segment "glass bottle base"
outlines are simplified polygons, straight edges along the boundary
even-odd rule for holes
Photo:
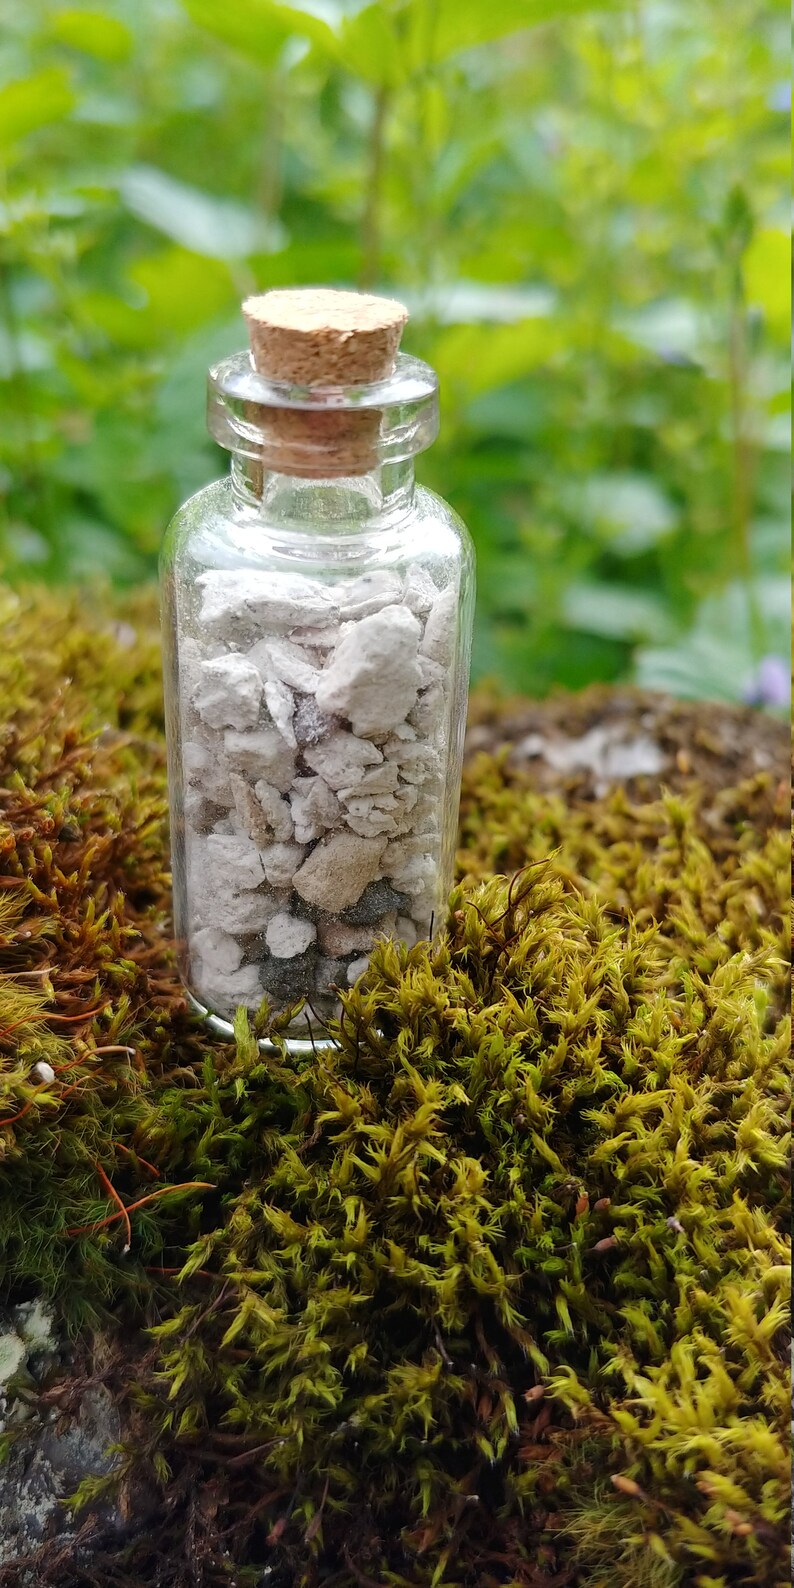
[[[338,1043],[321,1030],[313,1031],[310,1016],[305,1014],[306,1029],[312,1034],[305,1036],[284,1032],[282,1039],[288,1053],[295,1057],[309,1057],[313,1054],[338,1047]],[[231,1022],[211,1011],[199,1001],[189,989],[185,988],[188,1003],[192,1011],[199,1016],[211,1032],[226,1041],[234,1041],[234,1030]],[[262,1053],[277,1054],[282,1049],[269,1039],[259,1038],[257,1044]]]

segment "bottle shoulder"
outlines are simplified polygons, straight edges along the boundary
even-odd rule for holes
[[[177,569],[197,573],[203,569],[217,567],[283,568],[291,562],[315,565],[313,571],[331,578],[348,576],[354,564],[356,574],[399,563],[459,564],[468,569],[473,563],[473,546],[468,530],[454,509],[436,493],[424,487],[416,487],[409,511],[391,525],[331,541],[326,535],[310,531],[285,534],[282,526],[262,517],[239,509],[227,476],[203,487],[179,506],[166,531],[159,560],[162,574]]]

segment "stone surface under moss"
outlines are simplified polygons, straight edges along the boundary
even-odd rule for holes
[[[125,1447],[110,1496],[98,1462],[78,1524],[0,1564],[2,1588],[226,1584],[563,1588],[781,1588],[787,1577],[785,937],[787,870],[784,728],[753,713],[603,693],[505,709],[476,700],[461,816],[460,879],[445,941],[404,951],[385,946],[346,1001],[339,1048],[316,1062],[263,1058],[244,1024],[234,1045],[212,1043],[186,1011],[170,958],[157,638],[150,599],[88,608],[41,593],[3,597],[0,687],[11,705],[0,770],[0,1302],[52,1299],[73,1363],[55,1364],[43,1390],[67,1421],[77,1384],[110,1393]],[[602,790],[606,755],[641,731],[665,759]],[[573,756],[540,754],[538,740],[580,742]],[[123,1537],[104,1525],[120,1502],[127,1510]],[[130,1206],[128,1243],[114,1194]],[[52,1065],[54,1082],[33,1076],[38,1062]]]

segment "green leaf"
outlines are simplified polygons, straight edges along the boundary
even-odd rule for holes
[[[560,329],[542,317],[508,325],[470,325],[456,326],[441,334],[434,348],[434,360],[443,385],[454,384],[466,395],[475,395],[515,380],[546,365],[563,344]]]
[[[275,0],[183,0],[186,9],[194,22],[257,64],[271,68],[288,38],[296,35],[305,38],[334,55],[338,41],[331,28],[318,16],[297,6],[281,5]]]
[[[652,477],[630,471],[616,471],[596,472],[571,492],[571,510],[592,533],[612,551],[625,556],[636,555],[654,546],[673,532],[676,526],[677,516],[672,503],[659,483]]]
[[[791,243],[789,234],[781,229],[768,227],[756,232],[744,256],[744,278],[747,301],[752,306],[761,308],[772,331],[782,337],[787,337],[791,319]]]
[[[723,592],[704,601],[692,629],[674,646],[640,649],[635,659],[635,680],[643,687],[665,690],[686,698],[740,700],[748,696],[761,655],[754,637],[760,615],[763,621],[763,646],[768,654],[786,658],[789,645],[790,599],[788,579],[767,577],[756,580],[751,587],[736,581]]]
[[[47,68],[24,79],[6,84],[0,91],[0,147],[7,148],[42,126],[66,117],[76,104],[68,74],[63,68]]]
[[[143,258],[130,270],[130,277],[146,294],[146,307],[139,312],[144,328],[145,340],[181,338],[224,312],[230,312],[236,300],[235,288],[228,268],[222,261],[209,259],[175,246]]]
[[[194,253],[217,259],[236,259],[283,246],[284,236],[282,228],[234,200],[221,198],[179,181],[161,170],[145,165],[131,167],[123,176],[120,183],[121,196],[128,209],[139,218]]]
[[[576,13],[594,9],[593,0],[499,0],[489,5],[486,0],[420,0],[413,7],[410,47],[413,69],[420,70],[461,52],[536,26],[551,20],[561,20]]]
[[[562,616],[566,626],[588,633],[630,641],[648,641],[663,642],[671,637],[675,627],[671,614],[660,596],[641,589],[598,581],[581,580],[568,585],[562,600]]]
[[[121,20],[98,11],[79,8],[71,8],[55,12],[50,21],[50,30],[54,40],[108,63],[116,63],[126,60],[132,51],[134,41],[130,30]]]

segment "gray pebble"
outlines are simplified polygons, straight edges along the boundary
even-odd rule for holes
[[[287,1004],[311,993],[315,986],[316,951],[311,947],[306,953],[288,959],[268,958],[262,961],[259,967],[260,980],[264,990],[270,998],[281,1004]]]
[[[410,897],[397,891],[385,880],[378,880],[369,884],[355,904],[339,915],[339,919],[351,925],[364,925],[375,924],[381,917],[390,913],[405,914],[409,913],[411,901]]]

